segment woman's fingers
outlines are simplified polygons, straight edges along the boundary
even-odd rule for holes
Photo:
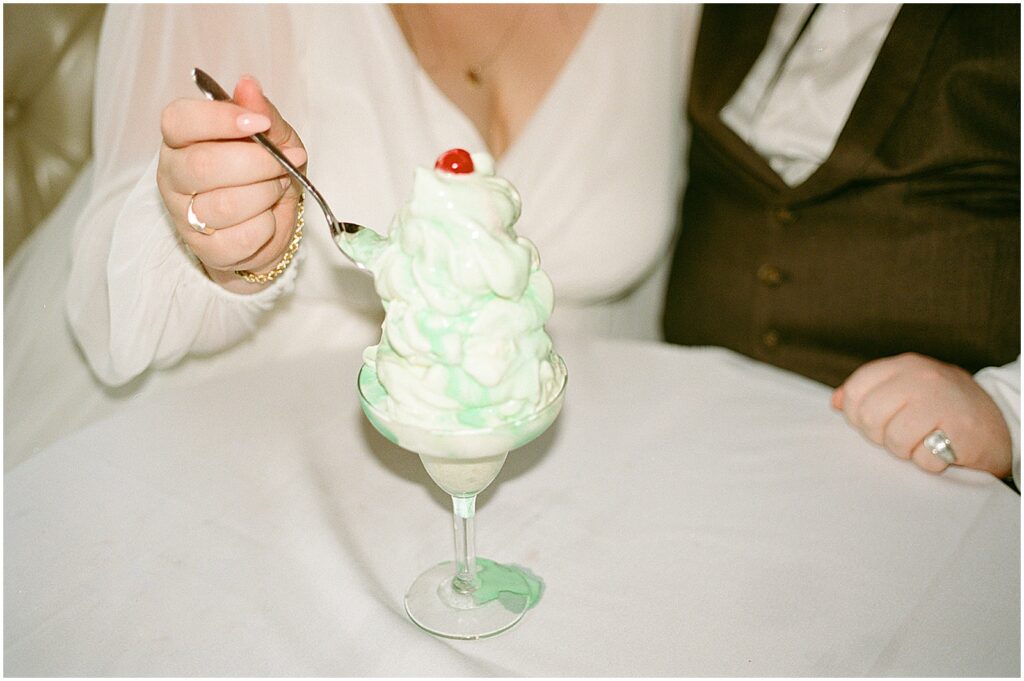
[[[236,225],[218,230],[209,235],[200,234],[188,235],[186,239],[196,256],[209,268],[225,271],[240,269],[250,269],[251,264],[261,265],[263,259],[270,261],[277,255],[273,250],[272,243],[276,234],[276,218],[271,210],[265,210],[252,218]],[[269,251],[264,259],[259,257],[263,250]]]
[[[195,195],[194,200],[190,195],[174,194],[172,201],[176,204],[175,214],[186,214],[190,200],[195,217],[209,227],[218,230],[237,225],[251,219],[273,207],[281,198],[291,184],[290,176],[283,176],[247,185],[217,189]]]
[[[292,195],[287,195],[271,208],[242,223],[217,230],[213,234],[207,235],[192,231],[184,234],[183,238],[208,271],[230,273],[236,270],[248,270],[259,273],[270,269],[280,261],[281,256],[293,237],[296,217],[297,201]]]
[[[173,101],[163,111],[161,117],[161,130],[164,142],[170,148],[182,148],[200,141],[241,139],[268,130],[273,122],[265,115],[251,111],[234,103],[181,98]]]
[[[213,280],[232,290],[237,290],[233,270],[263,271],[272,268],[280,259],[292,237],[298,197],[283,169],[267,151],[246,137],[263,132],[296,167],[304,167],[308,157],[297,134],[264,95],[256,79],[244,76],[235,87],[234,102],[213,102],[195,99],[177,99],[164,109],[161,120],[163,140],[156,179],[165,204],[182,238],[202,263]],[[189,222],[188,207],[212,233],[197,232]]]
[[[203,142],[176,149],[165,146],[162,150],[157,178],[162,190],[190,196],[194,193],[208,192],[215,189],[243,186],[265,181],[281,176],[283,169],[265,149],[253,142],[247,141],[230,141],[226,142]],[[290,162],[298,166],[306,164],[307,154],[301,146],[281,149]]]
[[[280,147],[302,145],[291,125],[281,115],[276,107],[264,94],[261,86],[254,76],[246,75],[239,80],[233,93],[233,99],[239,105],[269,121],[269,125],[265,132],[266,137],[273,143]]]

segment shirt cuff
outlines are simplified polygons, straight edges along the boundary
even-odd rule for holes
[[[1020,355],[1016,361],[1000,367],[988,367],[975,374],[975,380],[992,398],[1004,416],[1011,437],[1012,447],[1012,477],[1017,489],[1021,490],[1021,439],[1020,394],[1021,374]]]

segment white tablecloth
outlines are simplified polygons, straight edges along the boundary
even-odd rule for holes
[[[312,356],[239,374],[227,384],[204,384],[184,394],[148,397],[34,455],[5,475],[4,663],[6,675],[585,675],[923,675],[1020,675],[1020,497],[989,475],[958,469],[934,477],[869,445],[829,408],[827,388],[722,351],[594,341],[560,346],[571,373],[564,413],[547,436],[511,456],[497,483],[481,495],[477,527],[479,555],[531,568],[547,585],[542,600],[514,629],[492,639],[468,642],[439,639],[420,631],[403,613],[402,595],[416,575],[451,554],[450,503],[422,470],[416,457],[388,444],[365,423],[354,395],[358,353]]]

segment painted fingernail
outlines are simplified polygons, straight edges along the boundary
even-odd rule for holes
[[[247,79],[251,81],[258,87],[262,90],[262,86],[259,80],[253,75],[248,73],[241,76],[242,79]]]
[[[254,113],[243,113],[237,117],[236,124],[239,130],[250,134],[265,131],[269,129],[271,125],[271,121],[268,117]]]

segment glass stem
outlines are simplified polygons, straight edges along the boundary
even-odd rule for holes
[[[456,573],[452,583],[454,590],[460,593],[469,594],[475,591],[479,587],[479,582],[476,576],[476,561],[474,527],[475,507],[476,495],[468,497],[452,497],[453,503],[454,538]]]

